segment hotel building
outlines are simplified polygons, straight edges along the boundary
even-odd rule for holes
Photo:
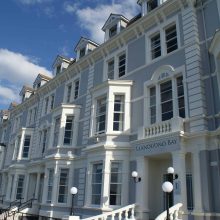
[[[108,212],[132,204],[136,204],[139,219],[144,220],[153,219],[166,209],[166,202],[161,187],[166,178],[166,169],[172,165],[179,177],[173,181],[174,187],[170,200],[170,204],[183,203],[184,219],[206,219],[215,220],[220,219],[220,47],[220,0],[139,0],[140,14],[130,20],[119,14],[111,14],[102,28],[105,34],[104,43],[100,45],[82,36],[75,48],[76,58],[72,59],[61,56],[57,56],[53,64],[53,79],[40,73],[31,86],[24,86],[20,93],[22,102],[18,104],[12,103],[8,109],[0,112],[0,192],[2,200],[1,207],[6,207],[13,201],[22,197],[22,203],[35,198],[31,208],[27,209],[27,213],[34,214],[42,219],[60,219],[69,215],[72,197],[69,191],[73,185],[79,189],[74,199],[75,214],[84,218]],[[135,183],[131,176],[132,171],[137,171],[142,181]]]

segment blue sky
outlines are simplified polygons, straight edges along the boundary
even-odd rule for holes
[[[111,13],[119,13],[130,19],[134,16],[139,13],[140,9],[135,0],[1,0],[0,3],[0,109],[7,109],[10,103],[13,101],[19,102],[20,98],[18,94],[24,84],[31,86],[39,72],[52,76],[51,70],[51,66],[55,58],[58,54],[66,56],[70,58],[75,56],[74,48],[81,36],[85,36],[98,43],[103,43],[104,33],[100,30]]]

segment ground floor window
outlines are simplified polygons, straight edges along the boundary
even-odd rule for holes
[[[102,182],[102,180],[103,164],[101,163],[96,163],[98,164],[93,164],[92,179],[92,194],[91,203],[95,205],[100,205],[101,201]]]
[[[68,182],[69,170],[67,169],[61,169],[60,176],[59,189],[58,202],[61,203],[65,203],[67,202],[68,186]]]
[[[189,210],[193,210],[194,206],[193,201],[193,191],[192,178],[192,174],[186,174],[186,182],[187,198],[187,209]]]
[[[47,189],[48,187],[47,196],[47,203],[51,203],[52,198],[52,194],[53,182],[54,170],[52,169],[48,169],[48,185]]]
[[[17,188],[16,199],[21,199],[23,196],[24,183],[25,177],[24,175],[19,175],[18,177]]]
[[[121,200],[122,182],[122,163],[120,162],[111,162],[111,166],[110,183],[110,205],[121,205]]]

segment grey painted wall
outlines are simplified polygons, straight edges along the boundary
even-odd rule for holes
[[[89,69],[86,69],[81,72],[80,85],[79,92],[79,96],[81,96],[87,93],[88,79]]]
[[[25,127],[26,125],[27,118],[28,112],[27,110],[23,112],[21,119],[21,127]]]
[[[101,60],[97,62],[96,62],[94,66],[94,75],[93,86],[95,86],[101,83],[102,83],[103,79],[104,69],[104,62],[105,61]]]
[[[64,95],[64,93],[65,85],[63,84],[57,88],[55,93],[54,104],[54,108],[58,107],[63,101]]]
[[[129,178],[129,204],[131,204],[135,203],[136,197],[136,190],[135,190],[137,185],[135,183],[132,178]],[[137,167],[136,162],[137,161],[130,161],[130,170],[129,168],[130,172],[129,172],[131,175],[132,171],[133,171],[137,170],[136,165]]]
[[[146,60],[146,51],[145,40],[145,36],[142,36],[142,37],[136,40],[128,45],[127,64],[127,72],[129,72],[145,64]]]
[[[86,177],[86,168],[77,168],[79,169],[74,169],[73,184],[73,186],[77,187],[78,191],[77,195],[75,197],[75,204],[77,204],[77,206],[82,207],[84,205],[85,197],[85,193]]]
[[[205,212],[220,212],[220,160],[220,149],[216,150],[208,151],[207,150],[203,151],[200,152],[200,167],[202,175],[201,174],[202,191],[203,207]]]

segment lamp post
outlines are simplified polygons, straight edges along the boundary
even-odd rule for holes
[[[167,210],[167,216],[166,220],[170,220],[169,209],[169,193],[171,193],[173,189],[173,184],[171,182],[167,181],[162,184],[162,189],[166,194],[166,200],[167,200],[166,204],[167,208],[166,206]]]
[[[72,195],[72,201],[70,215],[73,216],[74,214],[74,196],[77,194],[78,190],[76,187],[71,187],[70,192]]]

